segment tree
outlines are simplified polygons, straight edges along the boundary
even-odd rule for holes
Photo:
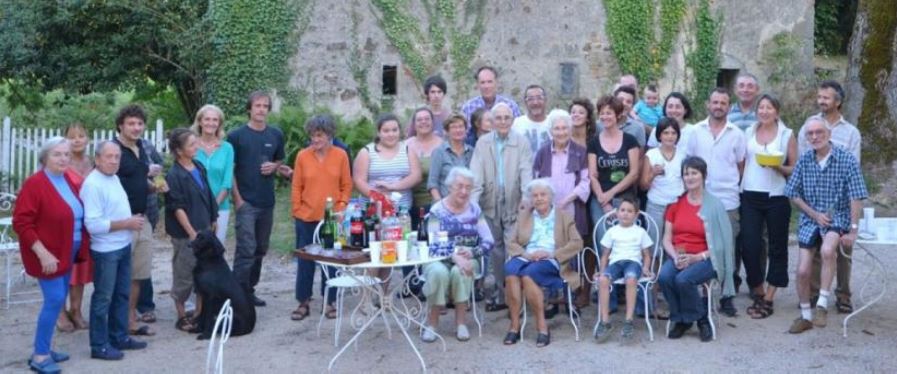
[[[213,58],[206,1],[184,0],[136,0],[38,1],[0,0],[0,80],[8,84],[12,104],[28,105],[28,90],[47,91],[58,89],[81,94],[119,89],[135,89],[139,92],[174,88],[188,119],[203,102],[205,73]]]

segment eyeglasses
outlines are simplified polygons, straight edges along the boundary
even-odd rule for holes
[[[455,184],[457,185],[453,185],[453,189],[461,191],[465,191],[469,192],[473,190],[473,186],[471,185],[459,185]]]
[[[530,96],[525,98],[525,101],[528,102],[543,101],[545,100],[545,96],[539,95],[537,96]]]
[[[812,137],[821,136],[825,134],[825,130],[810,130],[805,133],[807,137]]]

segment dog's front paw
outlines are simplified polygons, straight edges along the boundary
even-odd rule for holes
[[[197,336],[197,340],[206,340],[210,339],[211,336],[206,334],[201,334]]]

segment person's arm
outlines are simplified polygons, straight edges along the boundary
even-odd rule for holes
[[[176,219],[178,223],[184,230],[187,234],[190,240],[196,239],[197,234],[195,230],[191,224],[190,225],[189,219],[184,209],[176,209],[174,214]]]
[[[300,160],[301,150],[296,156],[294,163],[294,174],[291,183],[291,209],[292,217],[298,217],[298,214],[301,204],[305,181],[302,175],[302,168]]]
[[[422,173],[419,160],[416,152],[409,151],[407,152],[409,163],[409,167],[410,173],[399,181],[390,184],[390,189],[394,191],[398,191],[411,189],[416,185],[421,182],[422,177]]]
[[[216,199],[217,203],[220,205],[227,197],[227,196],[231,191],[233,184],[234,186],[233,180],[234,158],[233,147],[227,142],[222,140],[220,147],[224,149],[224,173],[221,182],[221,189]]]
[[[494,245],[494,239],[490,229],[485,219],[481,216],[477,222],[477,232],[479,236],[478,251],[474,253],[474,257],[483,256],[488,256],[490,252]]]
[[[672,229],[673,223],[665,219],[664,222],[664,232],[663,236],[662,241],[663,250],[666,252],[668,257],[675,260],[678,255],[677,251],[673,244],[672,239]]]
[[[368,171],[370,160],[367,148],[363,148],[359,152],[353,164],[353,178],[355,189],[365,196],[369,196],[372,189],[368,183]]]
[[[341,168],[339,187],[340,188],[338,201],[335,202],[335,209],[338,211],[344,211],[348,206],[351,196],[353,184],[348,156],[346,153],[345,156],[341,155],[340,160],[340,170]]]
[[[648,246],[643,248],[642,253],[642,258],[643,256],[642,263],[643,264],[642,271],[642,277],[649,277],[652,275],[651,266],[650,266],[653,253],[652,246]]]
[[[486,157],[484,147],[477,146],[474,150],[470,164],[470,169],[474,177],[474,184],[470,199],[471,202],[478,204],[480,203],[480,198],[484,190],[485,178],[485,167]]]
[[[817,211],[808,205],[805,200],[798,196],[791,199],[792,203],[796,206],[805,214],[811,219],[817,223],[821,227],[828,227],[831,223],[832,217],[828,217],[828,215],[822,212]]]
[[[590,186],[593,194],[599,196],[604,193],[601,187],[598,179],[599,175],[597,164],[597,155],[593,153],[589,153],[587,157],[588,157],[589,174]]]
[[[558,217],[555,217],[556,224],[564,223],[564,236],[568,239],[565,245],[559,248],[555,248],[554,256],[561,264],[565,264],[577,255],[583,247],[583,241],[579,233],[576,228],[575,221],[571,216],[567,215],[563,220]],[[556,210],[554,214],[566,214]]]
[[[440,180],[440,175],[443,165],[443,155],[444,153],[441,148],[437,148],[432,154],[431,158],[430,169],[428,174],[428,178],[426,182],[428,191],[433,199],[434,202],[441,200],[442,196],[439,190]]]
[[[572,202],[578,199],[583,202],[587,202],[589,197],[590,189],[590,182],[588,168],[584,167],[583,169],[579,171],[580,175],[579,183],[575,186],[571,192],[571,195],[567,197],[569,201]]]
[[[639,179],[639,185],[638,185],[641,190],[648,190],[651,188],[654,178],[658,175],[655,171],[654,167],[651,163],[650,158],[646,156],[642,164],[642,168]]]
[[[596,279],[602,272],[606,270],[609,262],[609,256],[612,248],[608,247],[602,245],[601,250],[602,248],[601,255],[599,261],[598,268],[595,275]]]
[[[641,155],[641,151],[639,147],[632,147],[627,151],[630,165],[627,175],[618,183],[607,192],[612,198],[629,188],[632,184],[636,182],[638,178]]]
[[[786,158],[783,165],[779,165],[773,166],[774,169],[785,177],[787,178],[792,174],[797,157],[797,142],[793,136],[789,138],[788,142]]]
[[[519,142],[521,147],[518,167],[518,171],[520,178],[520,184],[521,194],[525,197],[525,188],[533,178],[532,166],[534,157],[531,148],[526,141]],[[521,135],[520,140],[526,140]]]

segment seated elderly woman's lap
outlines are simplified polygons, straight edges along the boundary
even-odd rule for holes
[[[473,284],[473,277],[468,275],[463,274],[460,268],[454,264],[442,262],[434,262],[424,266],[424,277],[426,280],[422,290],[427,299],[428,304],[433,305],[446,305],[448,295],[454,303],[462,303],[466,301],[470,294]],[[479,263],[473,262],[474,273],[478,272]]]
[[[559,270],[554,261],[549,260],[531,261],[519,257],[515,257],[506,262],[505,267],[505,273],[506,277],[514,276],[519,277],[528,277],[541,287],[556,289],[563,288],[564,284],[563,280],[560,275]]]

